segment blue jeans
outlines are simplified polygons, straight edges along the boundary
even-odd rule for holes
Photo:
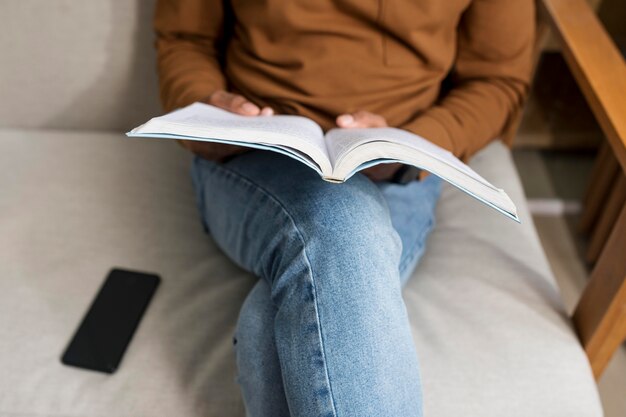
[[[440,180],[432,174],[422,181],[402,185],[385,182],[375,183],[359,173],[341,185],[324,182],[311,169],[285,156],[267,151],[250,151],[222,164],[195,157],[192,174],[205,229],[231,260],[260,278],[242,304],[233,340],[238,372],[236,379],[241,389],[248,417],[339,417],[422,416],[422,397],[418,361],[407,314],[401,291],[423,252],[426,238],[434,224],[434,210],[440,191]]]

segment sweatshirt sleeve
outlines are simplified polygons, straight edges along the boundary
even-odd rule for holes
[[[216,90],[225,88],[226,83],[220,64],[220,46],[223,41],[224,14],[222,0],[158,0],[153,23],[156,34],[157,63],[161,102],[166,112],[203,99]]]
[[[434,105],[400,127],[413,132],[449,150],[459,158],[466,160],[490,142],[498,137],[521,109],[529,89],[535,26],[534,0],[473,0],[461,17],[458,32],[457,56],[452,74],[452,89]]]

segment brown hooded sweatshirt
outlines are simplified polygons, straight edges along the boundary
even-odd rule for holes
[[[325,129],[333,128],[336,115],[364,109],[385,117],[389,125],[413,132],[449,150],[464,160],[498,137],[520,108],[528,91],[534,38],[534,0],[159,0],[154,21],[157,37],[158,67],[162,102],[167,111],[204,99],[218,88],[242,94],[256,104],[272,106],[277,113],[303,115],[316,121]]]

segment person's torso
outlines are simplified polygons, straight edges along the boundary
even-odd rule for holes
[[[358,110],[366,110],[383,115],[392,126],[401,124],[434,102],[439,94],[440,83],[450,70],[455,57],[458,24],[462,13],[472,0],[230,0],[234,21],[226,58],[226,74],[234,90],[241,92],[259,103],[273,105],[280,113],[301,114],[313,118],[328,129],[337,114]]]

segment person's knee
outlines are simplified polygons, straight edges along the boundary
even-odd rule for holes
[[[337,258],[341,257],[354,260],[366,258],[373,259],[382,256],[393,259],[399,258],[401,251],[401,243],[398,235],[392,225],[387,204],[376,185],[363,176],[357,175],[344,184],[333,184],[322,182],[301,190],[297,196],[289,201],[285,208],[293,220],[294,227],[306,244],[306,249],[310,256],[315,257]]]
[[[368,259],[375,263],[379,257],[399,261],[401,250],[400,240],[392,225],[387,204],[378,187],[364,176],[358,174],[342,184],[333,184],[321,180],[318,175],[301,164],[270,153],[251,153],[239,157],[223,166],[217,164],[203,165],[197,180],[204,195],[199,198],[205,206],[201,209],[215,239],[237,263],[259,276],[270,280],[290,269],[307,262],[324,260],[348,267],[362,259]],[[272,172],[267,171],[268,165],[277,169]],[[303,260],[307,256],[312,259]]]
[[[359,176],[342,185],[328,184],[318,179],[301,188],[292,189],[287,193],[267,194],[263,206],[264,218],[258,217],[251,227],[261,226],[262,236],[253,232],[256,242],[245,246],[254,248],[255,259],[249,259],[255,264],[254,272],[269,284],[270,296],[276,306],[282,305],[285,299],[302,302],[304,307],[314,297],[332,293],[353,305],[367,309],[374,305],[384,304],[397,297],[399,286],[398,267],[402,250],[400,238],[391,223],[388,206],[374,183]]]
[[[304,308],[313,300],[317,300],[318,308],[332,308],[336,315],[342,310],[351,315],[366,329],[370,324],[361,321],[372,321],[373,326],[378,324],[381,317],[372,320],[371,311],[391,311],[392,306],[398,306],[401,295],[399,268],[402,245],[398,234],[391,224],[389,210],[378,189],[371,181],[359,176],[344,184],[317,187],[284,209],[293,217],[294,233],[299,234],[301,244],[294,245],[295,238],[285,242],[280,255],[282,269],[273,271],[287,272],[276,274],[272,284],[273,299],[279,306],[284,299],[299,300]]]
[[[235,240],[241,242],[243,234],[248,236],[245,243],[237,245],[236,256],[258,276],[272,282],[279,276],[300,276],[306,268],[317,268],[322,262],[333,265],[337,269],[356,270],[364,265],[375,267],[383,262],[398,265],[401,252],[401,241],[391,222],[387,205],[375,184],[363,177],[357,176],[343,184],[329,184],[318,178],[303,181],[293,187],[280,189],[280,182],[265,184],[263,189],[250,196],[249,205],[254,208],[246,219],[241,219],[242,224],[230,226],[239,237]]]

